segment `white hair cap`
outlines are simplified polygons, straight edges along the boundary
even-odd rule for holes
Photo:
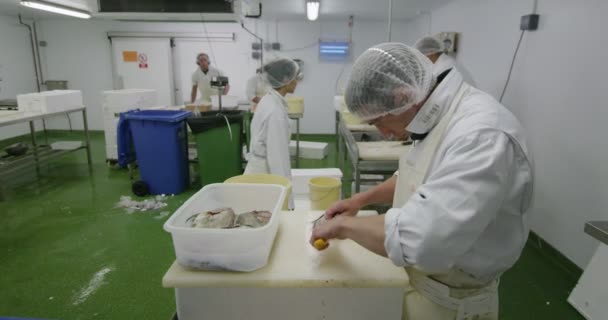
[[[444,52],[444,47],[441,41],[435,37],[427,36],[420,39],[416,42],[415,46],[423,55],[427,56],[431,54],[440,53]]]
[[[365,121],[371,120],[387,114],[399,114],[406,111],[413,106],[423,101],[427,96],[435,82],[432,71],[433,65],[430,60],[423,55],[418,50],[401,43],[383,43],[368,49],[357,59],[352,69],[345,94],[345,99],[348,109],[358,117]]]
[[[298,64],[294,60],[287,58],[279,58],[265,64],[262,68],[264,77],[271,87],[276,89],[282,87],[286,85],[298,77],[300,73],[300,69]]]

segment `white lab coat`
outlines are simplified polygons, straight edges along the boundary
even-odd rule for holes
[[[269,90],[269,88],[265,81],[260,74],[256,74],[256,75],[247,80],[246,92],[247,98],[253,105],[252,99],[256,97],[263,97]]]
[[[455,68],[459,71],[465,82],[466,82],[472,86],[476,87],[477,85],[469,71],[461,64],[457,62],[455,58],[447,54],[441,54],[433,66],[433,75],[438,76],[444,72],[449,69]]]
[[[211,96],[218,96],[218,89],[213,87],[212,88],[210,83],[213,77],[224,76],[224,74],[222,71],[211,66],[210,65],[207,74],[203,72],[200,67],[195,70],[192,75],[192,85],[195,86],[196,85],[200,94],[199,100],[204,104],[211,105]]]
[[[422,184],[415,191],[403,206],[390,209],[385,216],[385,247],[390,259],[398,266],[412,267],[432,275],[441,282],[455,287],[474,286],[491,283],[516,262],[525,244],[529,230],[527,213],[532,197],[533,181],[532,162],[522,128],[517,119],[491,96],[470,86],[455,111],[436,150]],[[416,133],[427,133],[440,121],[453,98],[463,77],[454,69],[438,86],[406,130]],[[421,140],[407,155],[407,162],[414,164],[418,161],[426,140]],[[452,274],[467,275],[466,279],[460,277],[453,283]]]
[[[244,174],[261,173],[267,173],[286,177],[291,180],[291,170],[289,146],[291,132],[286,99],[273,89],[270,89],[268,93],[262,98],[253,117],[251,124],[251,135],[249,160]],[[289,206],[293,209],[293,204]]]

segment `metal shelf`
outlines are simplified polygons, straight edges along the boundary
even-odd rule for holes
[[[22,156],[0,159],[0,176],[5,176],[29,168],[36,166],[36,165],[62,156],[69,153],[87,148],[83,145],[77,148],[66,150],[55,150],[47,146],[40,146],[35,150],[30,150]]]

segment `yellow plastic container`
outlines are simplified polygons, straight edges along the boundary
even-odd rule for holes
[[[303,114],[304,112],[304,99],[303,97],[293,96],[289,96],[288,98],[287,96],[288,112],[290,114]]]
[[[309,180],[310,193],[311,209],[314,210],[324,210],[328,209],[331,205],[340,199],[341,189],[341,182],[339,179],[328,177],[316,177]]]
[[[350,112],[346,106],[346,104],[342,104],[341,116],[342,118],[347,125],[356,125],[364,123],[358,117],[351,113]]]
[[[292,188],[291,182],[286,178],[282,176],[275,175],[269,174],[246,174],[232,177],[224,181],[224,183],[236,183],[259,184],[274,184],[284,186],[286,189],[286,193],[285,200],[283,204],[282,210],[288,210],[289,200],[291,194]]]

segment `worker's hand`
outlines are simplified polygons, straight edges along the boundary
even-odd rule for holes
[[[260,98],[256,96],[256,97],[253,98],[252,101],[257,104],[261,99]]]
[[[342,200],[335,203],[328,209],[326,210],[325,215],[328,220],[332,219],[338,215],[347,216],[355,216],[358,212],[363,206],[354,198],[350,198],[348,199]]]
[[[311,245],[319,250],[323,250],[327,248],[329,244],[328,240],[335,239],[345,239],[345,235],[343,233],[343,223],[350,217],[343,216],[339,216],[331,220],[325,220],[321,223],[317,223],[313,229],[311,237],[309,241]]]

